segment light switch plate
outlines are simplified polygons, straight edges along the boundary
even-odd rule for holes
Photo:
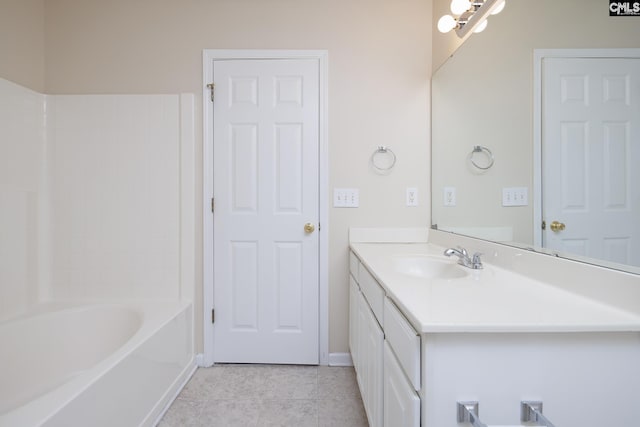
[[[343,208],[355,208],[359,207],[359,190],[352,188],[334,188],[334,201],[333,206]]]
[[[504,187],[502,193],[502,205],[506,207],[517,206],[528,206],[528,187]]]

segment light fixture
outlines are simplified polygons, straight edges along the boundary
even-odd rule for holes
[[[488,20],[486,19],[485,19],[474,28],[473,32],[475,33],[479,33],[485,30],[488,24]]]
[[[504,8],[506,4],[505,0],[503,0],[499,2],[498,3],[494,9],[492,10],[491,15],[496,15],[500,13]]]
[[[437,26],[439,31],[443,33],[446,33],[450,31],[456,27],[457,23],[456,19],[454,18],[450,15],[443,15],[439,20]]]
[[[452,0],[450,7],[453,15],[457,15],[457,18],[450,15],[445,15],[440,18],[437,25],[439,31],[445,33],[455,29],[457,35],[461,38],[465,37],[470,31],[481,32],[487,27],[487,16],[496,14],[503,10],[505,4],[505,0]]]
[[[455,15],[460,15],[471,8],[471,4],[472,5],[470,0],[452,0],[450,6],[451,12]]]

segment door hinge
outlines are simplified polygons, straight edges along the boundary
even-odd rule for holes
[[[213,83],[209,83],[208,85],[207,83],[207,88],[211,89],[210,90],[210,96],[212,103],[214,100],[214,94],[215,84]]]
[[[212,198],[211,201],[211,211],[213,214],[215,206],[214,198]]]
[[[212,324],[215,323],[215,309],[212,309],[211,314],[211,322]]]

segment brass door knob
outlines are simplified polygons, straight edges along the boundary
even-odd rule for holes
[[[313,223],[306,223],[304,226],[304,231],[308,234],[313,233],[315,229],[315,227]]]
[[[551,230],[554,232],[558,232],[562,231],[566,228],[565,224],[558,221],[553,221],[550,225]]]

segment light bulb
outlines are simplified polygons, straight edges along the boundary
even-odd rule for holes
[[[443,15],[439,20],[437,26],[438,30],[443,33],[446,33],[450,31],[454,28],[456,27],[457,23],[455,19],[450,15]]]
[[[477,25],[473,31],[475,33],[479,33],[483,31],[487,27],[488,23],[488,22],[486,19]]]
[[[454,15],[460,15],[471,8],[471,4],[470,0],[452,0],[451,3],[450,7],[451,11]]]
[[[502,0],[498,5],[491,13],[491,15],[495,15],[501,12],[504,8],[506,4],[506,0]]]

